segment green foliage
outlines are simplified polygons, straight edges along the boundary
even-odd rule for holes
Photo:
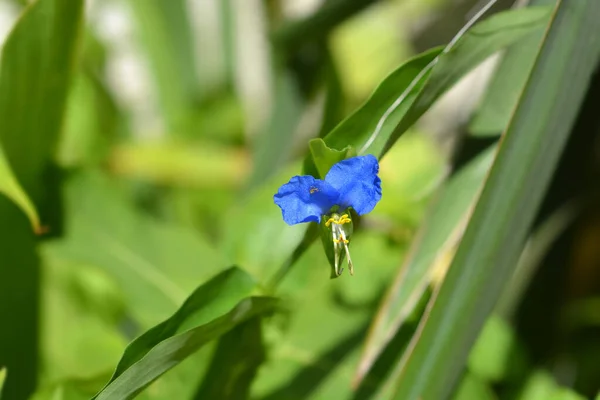
[[[315,399],[456,399],[581,399],[598,396],[598,273],[597,152],[600,43],[600,6],[596,0],[533,0],[528,7],[499,11],[487,3],[458,33],[430,23],[432,15],[465,17],[454,1],[434,0],[419,3],[361,0],[326,2],[299,18],[287,2],[203,2],[144,0],[96,2],[88,7],[82,0],[1,1],[13,14],[10,31],[0,46],[0,397],[15,400]],[[336,162],[364,153],[378,156],[383,198],[371,214],[351,217],[353,275],[336,270],[330,228],[321,222],[287,227],[272,197],[293,175],[306,174],[322,179]],[[469,73],[492,55],[503,57],[488,81]],[[414,55],[423,35],[439,46]],[[427,113],[443,127],[442,133],[418,120]],[[480,104],[469,106],[476,87],[486,88]],[[347,269],[343,251],[337,265]]]
[[[412,339],[417,343],[409,355],[394,398],[445,397],[457,379],[468,353],[467,345],[472,343],[499,296],[502,285],[514,270],[520,253],[523,249],[526,237],[572,127],[585,94],[585,89],[594,71],[600,54],[600,40],[589,41],[590,46],[582,47],[575,44],[584,37],[598,37],[600,29],[591,15],[600,16],[600,5],[594,1],[575,3],[566,1],[559,4],[529,80],[521,97],[457,253],[430,311],[425,320],[423,331]],[[452,338],[461,337],[463,346],[452,346]],[[574,69],[578,71],[577,78],[573,74]],[[577,34],[571,33],[576,26]]]
[[[126,398],[132,398],[156,379],[207,343],[223,335],[234,327],[262,314],[273,311],[276,304],[276,299],[263,297],[252,297],[239,300],[250,294],[255,286],[248,275],[237,269],[231,269],[223,272],[194,291],[181,307],[171,318],[152,328],[128,345],[110,381],[94,399]]]

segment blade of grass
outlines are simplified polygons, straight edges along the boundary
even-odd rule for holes
[[[507,131],[481,196],[453,262],[439,291],[434,297],[408,352],[402,359],[395,399],[442,399],[448,397],[464,367],[469,350],[500,294],[504,284],[514,271],[529,230],[577,114],[600,54],[600,3],[595,0],[573,2],[563,0],[558,3],[552,21],[533,69]]]

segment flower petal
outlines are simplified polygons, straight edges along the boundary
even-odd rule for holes
[[[313,221],[319,223],[322,215],[326,214],[337,202],[339,194],[332,186],[322,180],[316,179],[311,176],[295,176],[286,184],[282,185],[274,196],[274,202],[281,208],[284,221],[290,225]]]
[[[372,211],[381,198],[381,181],[377,174],[379,170],[379,165],[377,159],[372,155],[364,155],[343,160],[335,164],[326,175],[325,180],[328,183],[340,193],[339,204],[340,208],[353,207],[359,216]]]

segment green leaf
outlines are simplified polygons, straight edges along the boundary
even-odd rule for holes
[[[371,134],[377,127],[377,121],[372,117],[384,115],[401,93],[407,89],[419,74],[423,70],[440,54],[441,49],[434,49],[415,57],[405,63],[393,72],[381,82],[366,102],[352,114],[339,124],[323,138],[327,146],[334,149],[342,149],[350,145],[359,150],[367,143]],[[408,105],[402,105],[390,113],[381,129],[381,136],[389,137],[396,124],[401,120],[407,109]],[[411,91],[404,104],[412,103],[418,92],[423,86],[422,82]],[[369,147],[365,151],[377,153]]]
[[[534,33],[509,47],[499,63],[489,84],[479,109],[469,127],[469,132],[474,136],[499,136],[507,126],[515,106],[533,66],[537,53],[545,32],[541,30]],[[556,0],[534,0],[529,3],[530,6],[550,6],[555,4]]]
[[[576,117],[600,55],[600,3],[594,0],[573,2],[564,0],[559,2],[531,75],[502,142],[497,156],[467,229],[449,270],[422,323],[420,334],[413,338],[412,349],[402,360],[395,399],[445,398],[456,382],[465,364],[469,349],[501,293],[504,284],[513,273],[535,216]]]
[[[423,115],[436,100],[473,68],[498,51],[536,32],[543,31],[547,25],[551,12],[551,7],[534,7],[508,11],[496,14],[474,26],[463,36],[451,50],[442,54],[435,66],[424,88],[411,106],[386,143],[383,152],[387,151],[399,137]]]
[[[277,299],[265,297],[252,297],[241,300],[253,291],[254,283],[246,273],[231,267],[195,290],[177,312],[170,318],[149,330],[129,344],[110,381],[93,399],[129,399],[138,394],[152,382],[209,342],[225,334],[238,325],[265,313],[273,311],[277,303]]]
[[[424,222],[422,222],[420,231],[412,245],[411,255],[397,273],[375,318],[365,345],[362,358],[356,374],[356,382],[362,381],[387,344],[400,328],[410,314],[429,285],[436,268],[445,268],[454,251],[456,243],[460,240],[464,224],[467,220],[470,209],[482,186],[496,151],[496,146],[492,146],[453,175],[443,187],[431,206]]]
[[[61,126],[68,89],[75,63],[76,47],[81,28],[83,0],[39,0],[28,7],[7,39],[2,50],[2,59],[0,81],[0,118],[3,122],[0,128],[0,139],[10,166],[19,181],[29,191],[32,184],[37,182],[55,149]]]
[[[12,186],[11,193],[15,195],[14,183],[6,180],[8,167],[31,201],[39,207],[42,203],[46,210],[58,210],[60,206],[53,196],[56,188],[51,166],[53,154],[61,128],[68,88],[74,70],[83,16],[83,0],[39,0],[26,6],[3,45],[0,60],[0,147],[4,153],[0,156],[2,167],[2,191]],[[34,389],[38,375],[39,315],[40,275],[35,236],[31,230],[31,224],[17,207],[2,195],[0,199],[0,250],[3,260],[0,266],[0,312],[2,324],[11,328],[0,330],[0,364],[11,370],[4,388],[4,395],[12,399],[26,398]],[[60,231],[59,221],[48,221],[43,214],[41,219],[56,231]],[[27,202],[21,194],[21,206]],[[61,214],[47,213],[48,218]]]
[[[7,161],[1,146],[0,147],[0,192],[5,195],[21,208],[21,209],[27,216],[35,232],[42,232],[38,215],[34,205],[13,174]]]
[[[253,318],[235,328],[220,338],[210,366],[194,399],[215,399],[232,400],[249,398],[249,391],[259,367],[265,359],[265,352],[262,341],[261,319]]]
[[[2,391],[7,372],[6,373],[6,368],[2,368],[1,370],[0,368],[0,400],[1,400],[2,396]]]
[[[337,150],[329,148],[322,139],[313,139],[309,141],[309,147],[314,164],[318,172],[318,178],[323,179],[334,164],[345,159],[356,155],[355,151],[352,147],[348,146],[342,150]]]
[[[409,61],[395,71],[382,82],[363,106],[339,125],[323,139],[329,147],[340,149],[348,145],[356,146],[359,154],[368,153],[383,155],[403,133],[415,123],[439,97],[449,89],[464,75],[492,54],[534,32],[541,30],[546,24],[550,14],[548,8],[530,8],[499,13],[476,25],[457,41],[455,46],[443,52],[439,49],[431,50]],[[381,116],[379,120],[372,119],[373,115]]]

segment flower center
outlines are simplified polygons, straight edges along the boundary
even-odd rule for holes
[[[335,259],[334,261],[336,273],[339,277],[342,271],[339,266],[340,260],[344,252],[347,258],[349,271],[352,276],[354,273],[353,266],[348,246],[349,240],[343,225],[352,223],[352,222],[348,214],[339,215],[335,213],[330,216],[330,217],[325,223],[326,228],[331,226],[332,240],[334,244],[334,249]]]
[[[340,216],[336,214],[333,214],[326,222],[324,226],[329,227],[331,223],[341,225],[352,222],[351,221],[351,219],[350,219],[348,214],[344,214]]]

